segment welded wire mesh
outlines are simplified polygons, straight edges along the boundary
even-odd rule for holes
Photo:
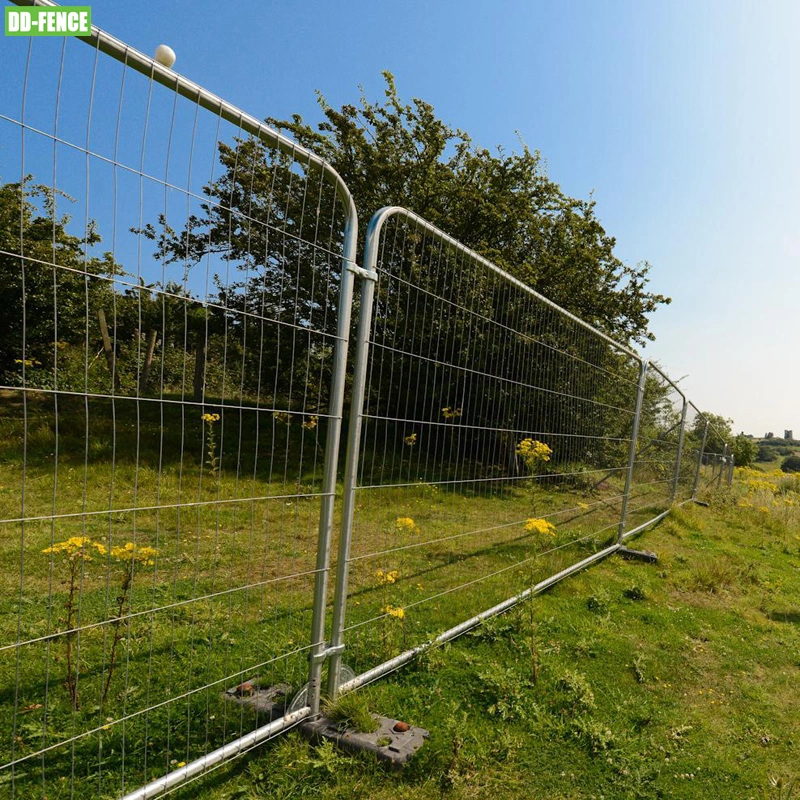
[[[694,496],[702,500],[707,499],[712,491],[728,484],[732,471],[733,461],[726,433],[718,429],[713,422],[695,408],[696,420],[692,428],[693,438],[697,444],[694,483],[695,489]]]
[[[628,529],[635,527],[665,510],[674,500],[685,500],[691,493],[692,465],[688,456],[684,456],[685,442],[684,398],[681,392],[656,365],[648,364],[644,387],[634,459],[626,525]]]
[[[418,218],[398,208],[386,216],[380,239],[357,475],[352,487],[354,516],[349,565],[349,593],[345,631],[348,662],[358,670],[368,668],[493,605],[617,540],[641,363],[636,356],[554,306]],[[640,486],[643,498],[651,490],[660,499],[664,491]]]
[[[258,720],[245,706],[222,700],[225,691],[257,676],[262,684],[297,684],[305,680],[321,503],[332,494],[323,488],[323,442],[331,420],[330,389],[345,218],[332,175],[305,152],[253,135],[252,127],[129,68],[125,52],[113,58],[74,39],[11,39],[4,46],[4,78],[0,92],[0,215],[0,559],[3,566],[0,599],[0,795],[5,797],[110,796],[136,787],[252,729]]]

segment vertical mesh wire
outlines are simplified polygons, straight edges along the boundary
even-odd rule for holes
[[[11,797],[108,797],[135,788],[253,728],[257,720],[246,707],[223,701],[223,692],[256,676],[264,684],[297,684],[305,680],[322,484],[322,470],[345,219],[333,179],[304,153],[281,150],[92,47],[73,40],[12,39],[6,43],[0,105],[2,221],[0,248],[0,556],[3,564],[0,627],[0,795]]]
[[[388,218],[381,233],[375,306],[373,311],[351,549],[348,609],[345,630],[348,661],[360,671],[414,646],[617,540],[637,391],[639,361],[634,355],[609,341],[411,215],[399,211]],[[639,500],[661,501],[663,487],[641,483]]]

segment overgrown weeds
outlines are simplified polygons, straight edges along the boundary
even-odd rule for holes
[[[370,733],[375,731],[381,726],[370,711],[367,698],[363,693],[351,692],[342,695],[333,702],[328,702],[324,708],[325,715],[336,723],[341,730],[350,729],[362,733]]]

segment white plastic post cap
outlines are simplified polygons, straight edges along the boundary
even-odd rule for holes
[[[155,54],[155,61],[160,64],[168,68],[172,68],[176,60],[176,55],[173,49],[164,44],[160,44],[156,49]]]

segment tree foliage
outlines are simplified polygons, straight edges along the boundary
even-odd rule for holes
[[[753,439],[743,434],[738,434],[733,441],[732,451],[735,465],[743,467],[748,466],[757,459],[759,452],[759,448],[757,442]]]
[[[696,417],[692,430],[692,434],[698,441],[702,441],[704,431],[708,422],[704,452],[722,454],[726,446],[730,447],[734,439],[731,428],[734,420],[709,412],[703,412],[701,416]]]
[[[644,262],[634,267],[624,264],[614,255],[615,239],[606,232],[597,217],[595,200],[571,198],[547,176],[541,155],[522,143],[520,152],[492,151],[476,146],[467,134],[438,120],[431,105],[417,98],[406,104],[399,98],[392,74],[384,73],[386,85],[384,102],[371,102],[362,94],[358,105],[346,104],[338,111],[319,98],[326,119],[315,129],[296,114],[291,120],[268,120],[326,158],[342,176],[352,191],[362,222],[385,205],[401,205],[412,210],[552,300],[621,341],[643,342],[654,337],[648,329],[648,315],[670,299],[647,291],[649,264]]]
[[[26,369],[52,369],[59,352],[59,342],[77,342],[96,335],[96,321],[86,321],[86,302],[112,294],[108,283],[95,277],[113,274],[118,268],[109,252],[99,258],[88,253],[101,239],[93,223],[79,236],[69,233],[70,215],[57,213],[58,202],[75,202],[69,196],[52,188],[34,183],[31,175],[21,182],[0,185],[0,306],[4,311],[0,315],[0,373],[10,377]]]
[[[787,473],[794,472],[800,472],[800,456],[796,455],[792,455],[785,458],[782,462],[780,468],[782,471]]]

